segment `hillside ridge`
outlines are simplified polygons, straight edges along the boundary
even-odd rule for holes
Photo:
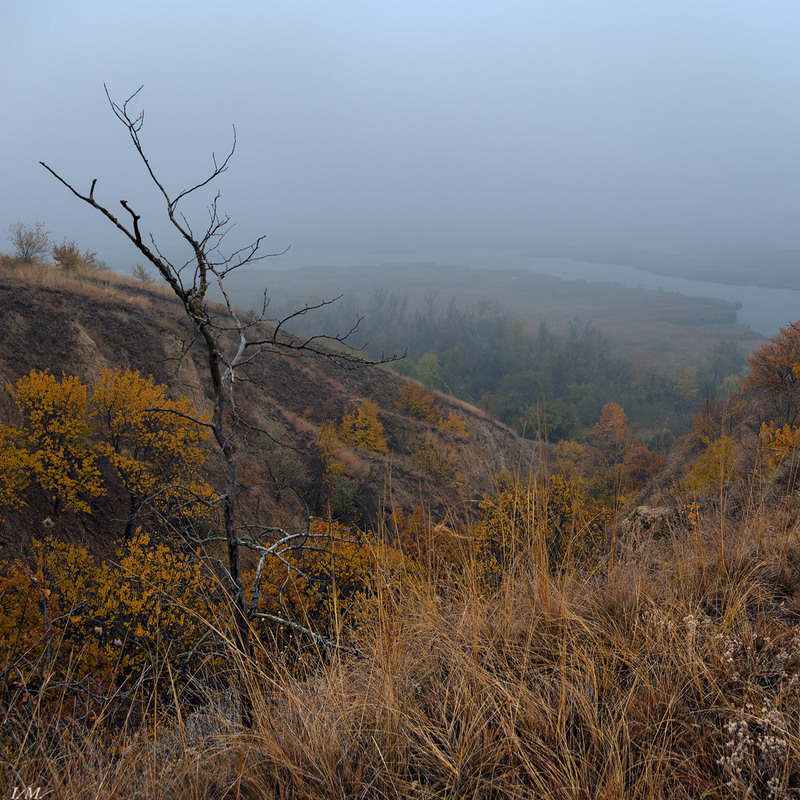
[[[274,351],[248,370],[246,384],[240,387],[241,410],[253,424],[270,432],[270,440],[247,454],[244,483],[254,507],[281,518],[332,513],[376,526],[381,520],[385,506],[408,512],[423,504],[433,512],[457,509],[467,517],[497,472],[525,472],[536,466],[537,447],[484,412],[438,391],[433,394],[443,416],[453,414],[465,422],[467,437],[399,411],[398,395],[407,380],[381,365],[345,370],[326,358],[292,357]],[[6,388],[33,370],[77,376],[90,387],[98,382],[103,369],[129,368],[170,387],[170,393],[186,395],[198,408],[209,408],[202,350],[191,347],[193,333],[178,303],[159,289],[108,276],[65,277],[56,273],[48,280],[34,281],[10,274],[0,274],[0,380]],[[388,445],[386,454],[345,446],[339,458],[347,468],[348,507],[332,509],[321,488],[323,467],[319,447],[320,428],[325,423],[338,424],[346,412],[356,410],[365,398],[377,405]],[[266,461],[283,462],[301,460],[303,477],[296,486],[280,486]],[[0,394],[0,413],[4,422],[14,421],[17,411],[8,388]],[[419,454],[436,455],[433,465]]]

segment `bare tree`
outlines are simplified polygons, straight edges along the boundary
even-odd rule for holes
[[[19,221],[8,228],[7,235],[13,246],[15,256],[25,263],[30,263],[38,261],[50,251],[50,235],[41,222],[37,222],[33,227]]]
[[[264,236],[227,254],[220,249],[229,227],[229,218],[218,210],[219,191],[212,198],[205,227],[197,232],[178,208],[184,199],[210,186],[228,167],[236,149],[236,132],[234,127],[232,146],[221,163],[213,156],[213,167],[206,177],[176,194],[170,193],[157,175],[144,150],[140,137],[145,112],[133,113],[129,107],[141,90],[142,86],[121,105],[112,100],[106,87],[106,96],[116,117],[124,126],[149,179],[164,199],[167,217],[189,252],[183,264],[170,259],[152,236],[142,231],[142,216],[125,200],[121,200],[122,219],[95,199],[96,179],[92,180],[88,194],[83,194],[44,162],[40,164],[77,197],[105,216],[138,250],[168,284],[183,307],[204,350],[211,387],[212,416],[209,424],[225,465],[225,485],[219,493],[227,552],[225,574],[233,603],[238,650],[246,659],[251,653],[251,621],[261,616],[307,634],[323,644],[327,641],[294,621],[261,614],[257,611],[265,560],[278,557],[290,568],[282,554],[307,542],[312,535],[307,531],[293,534],[273,528],[264,528],[259,536],[240,521],[237,499],[238,483],[237,448],[253,429],[241,416],[236,392],[239,373],[265,353],[278,351],[294,355],[314,355],[335,360],[351,368],[368,363],[353,348],[333,350],[328,345],[347,345],[348,337],[357,329],[360,319],[345,334],[298,337],[287,335],[284,328],[291,321],[333,302],[337,298],[301,308],[281,320],[269,320],[273,327],[262,326],[267,305],[266,291],[260,319],[245,319],[231,306],[224,279],[234,270],[276,254],[261,252]],[[247,588],[243,581],[241,551],[244,545],[260,555],[253,584]],[[223,299],[224,314],[207,297],[210,286],[217,285]],[[251,707],[243,691],[243,723],[250,724]]]

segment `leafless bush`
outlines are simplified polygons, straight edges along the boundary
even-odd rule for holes
[[[13,247],[15,256],[25,263],[40,261],[50,250],[50,235],[41,222],[36,222],[33,227],[19,221],[7,228],[7,236]]]

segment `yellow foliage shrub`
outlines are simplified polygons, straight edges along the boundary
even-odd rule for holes
[[[399,390],[397,405],[398,410],[424,422],[437,425],[442,428],[463,437],[469,436],[464,421],[456,415],[450,412],[446,419],[441,408],[436,402],[434,394],[417,381],[408,381]]]
[[[167,397],[166,388],[129,370],[103,370],[100,382],[87,403],[87,388],[77,377],[64,375],[59,380],[47,372],[33,371],[9,388],[22,416],[22,427],[0,426],[0,507],[17,510],[25,505],[28,487],[37,486],[58,513],[61,507],[90,514],[89,501],[106,493],[97,459],[102,456],[110,463],[131,500],[127,536],[133,519],[146,502],[168,516],[211,517],[216,494],[200,475],[206,456],[204,445],[208,415],[198,410],[184,397],[174,400]]]
[[[378,404],[364,398],[357,412],[353,411],[346,412],[339,427],[339,435],[342,441],[353,446],[380,453],[385,453],[388,449],[383,427],[378,416]]]
[[[771,421],[767,423],[762,423],[761,438],[764,445],[767,449],[764,454],[764,458],[769,467],[773,468],[790,456],[795,453],[800,445],[800,427],[792,426],[787,423],[782,427],[776,427],[775,423]]]
[[[464,422],[461,418],[451,412],[446,419],[442,416],[439,421],[440,427],[462,437],[467,437],[469,435]]]
[[[0,425],[0,509],[5,508],[18,511],[26,505],[24,494],[30,483],[30,477],[34,468],[34,462],[33,458],[24,445],[24,438],[21,432],[16,429]],[[0,522],[4,518],[0,513]]]
[[[402,412],[422,421],[434,424],[438,422],[440,413],[435,401],[435,395],[421,384],[415,381],[409,381],[401,386],[398,395],[397,408]]]
[[[265,586],[268,590],[262,599],[260,610],[275,614],[287,614],[314,628],[328,629],[338,624],[353,625],[368,615],[379,580],[396,584],[412,564],[399,549],[378,540],[369,533],[334,522],[314,518],[309,525],[309,538],[303,545],[285,554],[285,564],[275,559],[268,566],[269,576]]]
[[[100,472],[96,464],[96,454],[88,443],[89,428],[86,422],[87,398],[86,388],[77,377],[63,375],[60,381],[49,373],[33,370],[29,375],[20,379],[10,390],[23,418],[23,425],[16,443],[27,451],[32,468],[31,477],[52,504],[56,513],[62,506],[85,513],[91,510],[87,500],[104,494]],[[3,452],[3,458],[13,457],[14,449]]]
[[[714,440],[704,436],[703,441],[707,449],[691,464],[686,467],[683,484],[686,489],[695,492],[701,492],[714,489],[718,490],[735,477],[734,444],[732,437],[725,435]]]
[[[602,549],[610,512],[606,507],[588,501],[573,480],[554,474],[547,480],[536,480],[500,486],[496,492],[483,498],[479,505],[482,515],[481,521],[473,528],[471,537],[484,579],[499,579],[519,555],[536,560],[555,572],[576,564],[585,569],[594,564]]]
[[[112,566],[92,556],[87,549],[48,537],[33,542],[33,563],[29,566],[20,560],[0,563],[0,673],[5,674],[12,664],[19,685],[33,688],[51,676],[78,693],[93,685],[100,695],[140,677],[157,665],[169,662],[172,669],[194,671],[214,652],[210,624],[222,616],[224,602],[214,577],[198,557],[173,551],[164,545],[153,546],[147,534],[139,533],[118,552],[118,565]],[[168,680],[168,670],[153,669],[152,675]]]
[[[432,479],[442,481],[450,480],[453,476],[455,459],[452,449],[446,446],[438,446],[428,439],[412,456],[415,465],[419,472]]]
[[[325,421],[319,427],[319,449],[324,468],[323,481],[327,486],[345,476],[345,469],[339,459],[339,454],[344,446],[338,434],[337,426],[333,422]]]
[[[215,494],[211,486],[199,477],[206,458],[204,443],[208,436],[209,413],[198,410],[185,396],[174,400],[167,396],[167,388],[130,370],[117,367],[114,371],[104,370],[91,398],[91,418],[102,438],[97,450],[111,463],[130,498],[132,517],[146,501],[165,515],[191,512],[192,516],[209,517]]]

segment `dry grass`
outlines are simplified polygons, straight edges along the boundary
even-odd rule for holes
[[[7,764],[0,792],[36,785],[58,797],[239,798],[564,798],[783,798],[800,796],[800,574],[800,528],[777,509],[751,508],[738,526],[713,517],[702,522],[698,537],[678,531],[670,538],[625,545],[590,574],[571,564],[554,576],[535,543],[522,542],[502,579],[491,586],[470,564],[438,563],[404,582],[379,585],[378,595],[350,636],[367,657],[322,659],[301,674],[276,654],[249,668],[256,718],[252,731],[237,729],[218,694],[208,693],[206,709],[182,704],[179,680],[167,709],[143,702],[137,724],[106,726],[102,714],[73,723],[68,738],[58,714],[37,714],[37,706],[4,721]]]
[[[4,274],[15,278],[31,285],[44,288],[65,290],[96,300],[114,299],[126,304],[146,308],[151,304],[147,295],[170,296],[170,288],[157,283],[144,284],[139,280],[110,271],[87,268],[79,268],[72,270],[64,270],[49,262],[40,262],[26,263],[6,255],[0,254],[0,270]]]

